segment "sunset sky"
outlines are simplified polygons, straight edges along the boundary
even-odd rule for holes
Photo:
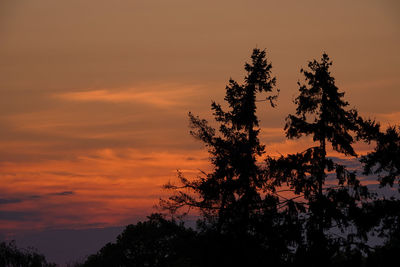
[[[211,119],[210,104],[212,100],[223,103],[226,82],[231,77],[242,83],[245,72],[243,68],[254,47],[265,48],[280,90],[277,109],[261,104],[258,109],[262,130],[261,139],[267,146],[267,153],[274,155],[296,152],[307,146],[307,141],[286,141],[283,132],[284,118],[296,109],[292,101],[297,94],[297,81],[302,78],[299,71],[308,61],[321,56],[324,51],[333,59],[332,73],[340,90],[346,92],[345,98],[364,115],[374,118],[386,125],[400,123],[400,5],[398,1],[320,1],[222,0],[218,1],[158,0],[137,1],[73,0],[64,1],[44,0],[2,0],[0,7],[0,233],[7,236],[23,230],[103,227],[124,225],[135,222],[151,213],[159,198],[168,194],[161,189],[162,185],[176,178],[177,168],[190,177],[210,168],[207,153],[201,144],[189,135],[187,112],[191,111],[199,116]],[[364,152],[371,148],[360,143],[358,150]]]

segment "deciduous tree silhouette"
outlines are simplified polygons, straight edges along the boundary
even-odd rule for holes
[[[195,232],[174,221],[167,220],[159,214],[153,214],[149,216],[147,221],[137,223],[136,225],[128,225],[124,231],[117,238],[116,243],[109,243],[105,246],[97,253],[90,256],[82,266],[89,267],[140,266],[164,267],[171,266],[197,266],[190,261],[196,259],[193,254],[197,253],[196,249],[193,245]]]
[[[52,263],[48,263],[44,256],[38,253],[32,249],[21,249],[17,248],[15,242],[0,242],[0,266],[5,267],[56,267],[56,264]]]

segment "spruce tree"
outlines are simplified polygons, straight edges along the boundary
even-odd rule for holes
[[[400,197],[398,193],[393,195],[393,191],[390,197],[382,193],[372,201],[364,204],[362,211],[357,222],[359,228],[364,229],[364,232],[369,232],[375,234],[384,239],[383,245],[378,246],[368,253],[367,266],[386,266],[397,260],[395,252],[400,251]],[[385,131],[381,131],[381,127],[379,123],[370,120],[363,122],[362,130],[359,133],[359,137],[369,142],[375,142],[375,149],[364,156],[362,156],[360,161],[364,164],[364,175],[376,175],[379,183],[380,187],[393,186],[397,183],[398,192],[400,192],[400,126],[389,126]]]
[[[220,104],[212,101],[211,108],[216,121],[219,125],[219,134],[207,121],[189,113],[191,135],[203,142],[208,149],[213,169],[212,173],[203,173],[203,177],[190,181],[181,174],[179,174],[181,185],[167,184],[166,188],[175,190],[175,194],[161,204],[173,211],[184,206],[199,209],[208,221],[213,224],[218,232],[245,232],[249,230],[249,226],[252,216],[258,213],[261,206],[262,198],[260,192],[263,182],[263,172],[256,160],[265,153],[264,147],[259,140],[259,123],[256,113],[256,96],[261,93],[267,93],[264,100],[270,103],[273,108],[276,96],[273,92],[276,82],[276,78],[271,76],[271,63],[267,61],[265,51],[258,49],[254,49],[251,58],[251,63],[245,63],[246,77],[243,85],[231,79],[226,87],[225,101],[229,104],[229,111],[224,111]]]
[[[396,181],[400,185],[400,130],[400,126],[389,126],[384,133],[380,131],[380,125],[373,122],[369,122],[369,131],[364,131],[363,137],[369,141],[375,141],[376,145],[374,150],[361,158],[361,162],[364,163],[364,174],[368,175],[373,174],[379,175],[378,176],[381,187],[388,185],[393,186]],[[400,186],[397,188],[400,192]]]
[[[346,235],[346,227],[351,225],[351,216],[358,208],[359,201],[367,196],[367,189],[361,185],[354,172],[350,171],[327,155],[329,143],[333,150],[348,156],[356,157],[357,155],[353,147],[359,127],[359,118],[356,109],[348,109],[349,103],[343,100],[344,93],[339,91],[329,69],[332,64],[327,54],[323,54],[320,61],[314,60],[308,63],[308,70],[300,69],[304,76],[305,84],[298,82],[299,88],[299,95],[294,101],[297,106],[295,114],[287,117],[285,129],[288,138],[299,138],[303,136],[311,136],[316,145],[300,153],[294,154],[283,157],[276,161],[270,158],[267,160],[269,168],[269,176],[275,178],[275,186],[288,185],[295,195],[293,199],[304,199],[296,202],[300,213],[305,215],[305,229],[304,244],[298,244],[298,253],[307,256],[303,260],[314,266],[327,266],[335,253],[348,244],[346,238],[341,238],[332,233],[332,228],[338,228]],[[328,177],[328,173],[335,173],[336,183]],[[349,240],[353,238],[352,234],[348,236]]]

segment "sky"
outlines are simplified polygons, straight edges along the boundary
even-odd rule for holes
[[[308,61],[327,53],[333,61],[332,73],[340,90],[345,92],[345,99],[364,116],[374,118],[386,125],[400,123],[400,15],[400,3],[394,0],[310,1],[221,0],[217,1],[157,0],[139,1],[72,0],[66,1],[42,0],[2,0],[0,7],[0,234],[8,236],[25,231],[49,229],[81,229],[119,226],[135,222],[154,211],[159,199],[169,195],[160,187],[169,181],[175,180],[178,168],[189,177],[195,177],[202,170],[209,170],[208,155],[202,144],[189,136],[188,111],[211,120],[210,104],[212,100],[222,103],[227,82],[231,77],[241,83],[245,74],[243,67],[254,47],[266,49],[280,92],[277,108],[272,109],[264,104],[258,107],[262,140],[267,146],[266,153],[274,155],[298,152],[309,145],[308,140],[290,141],[284,139],[284,118],[296,110],[292,101],[298,93],[297,81],[302,79],[299,71]],[[366,152],[370,147],[359,143],[358,152]]]

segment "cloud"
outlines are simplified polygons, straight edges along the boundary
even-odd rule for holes
[[[53,197],[64,196],[68,196],[75,195],[75,191],[62,191],[58,192],[54,192],[38,195],[40,194],[26,196],[16,197],[14,197],[0,198],[0,205],[18,204],[27,201],[40,201],[51,196]],[[11,194],[9,193],[1,192],[4,195]],[[16,207],[19,205],[14,205],[12,206]]]
[[[73,195],[76,193],[73,191],[61,191],[63,192],[58,192],[47,194],[50,196],[64,196]]]
[[[1,199],[0,200],[0,205],[5,204],[19,203],[23,201],[22,199],[12,198],[7,199],[3,198]]]
[[[51,171],[47,173],[52,174],[59,176],[63,176],[74,177],[84,176],[79,174],[80,173],[75,173],[64,171]]]
[[[400,110],[399,112],[381,113],[379,113],[376,115],[378,122],[381,122],[383,126],[383,130],[384,129],[389,126],[398,125],[400,125]]]
[[[146,85],[135,88],[119,89],[110,89],[90,90],[57,94],[54,97],[69,101],[86,102],[98,102],[121,103],[141,103],[154,106],[161,108],[175,107],[180,106],[185,106],[187,101],[183,101],[186,99],[195,97],[201,95],[201,86],[189,85],[167,85]]]
[[[60,225],[66,225],[78,228],[87,224],[98,223],[102,226],[116,225],[129,222],[128,218],[135,216],[144,216],[150,213],[160,197],[164,197],[170,194],[162,189],[163,184],[177,179],[176,169],[181,169],[188,178],[194,177],[199,173],[199,169],[208,170],[209,164],[206,151],[201,150],[191,151],[146,151],[139,149],[120,149],[108,148],[91,151],[84,151],[72,159],[48,159],[22,163],[14,162],[0,163],[3,173],[10,173],[14,175],[6,175],[0,174],[3,184],[0,194],[4,203],[1,207],[10,211],[25,211],[33,212],[39,209],[42,213],[39,221],[32,221],[29,217],[16,214],[21,219],[17,225],[7,219],[13,217],[9,214],[3,218],[4,224],[0,225],[0,233],[4,228],[12,232],[17,229],[56,227]]]
[[[360,173],[362,172],[362,165],[358,158],[349,158],[331,157],[327,157],[331,159],[336,163],[342,165],[343,165],[348,169],[353,171],[356,170]]]
[[[39,218],[40,212],[38,211],[0,211],[0,220],[13,221],[23,221],[21,222],[27,221],[38,220]]]

